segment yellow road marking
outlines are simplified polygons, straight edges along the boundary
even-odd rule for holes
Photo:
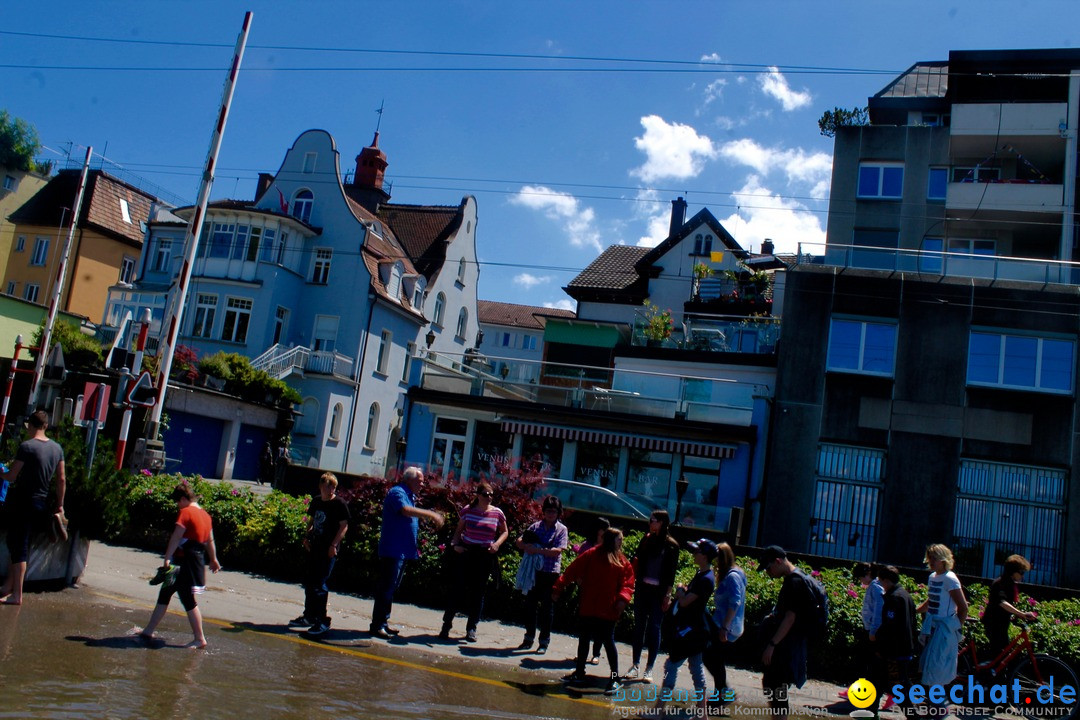
[[[518,691],[517,687],[507,681],[495,680],[370,653],[347,647],[318,642],[304,638],[299,635],[274,633],[252,629],[235,622],[215,619],[203,616],[203,622],[224,628],[236,628],[271,638],[278,639],[302,645],[329,650],[363,659],[392,665],[510,690]],[[545,697],[610,709],[610,703],[602,702],[583,697],[579,698],[556,694],[550,694]],[[144,605],[143,601],[93,590],[90,594],[117,602],[132,605]],[[179,617],[186,617],[185,613],[170,609],[169,613]]]

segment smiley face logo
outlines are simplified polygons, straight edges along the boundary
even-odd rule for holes
[[[877,697],[877,692],[875,686],[869,681],[864,678],[861,678],[848,687],[848,701],[856,708],[864,709],[872,705]]]

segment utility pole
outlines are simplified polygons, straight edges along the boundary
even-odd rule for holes
[[[148,452],[164,452],[159,436],[160,423],[168,381],[187,296],[188,289],[207,205],[214,178],[217,159],[223,137],[237,78],[247,41],[253,14],[250,10],[246,15],[235,48],[233,62],[225,83],[217,121],[213,131],[195,209],[186,229],[185,254],[180,274],[169,305],[169,314],[163,326],[166,333],[159,350],[159,366],[156,385],[157,397],[148,420],[146,442]]]

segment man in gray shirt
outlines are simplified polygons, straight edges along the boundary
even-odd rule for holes
[[[59,444],[47,437],[48,417],[44,411],[37,411],[28,418],[26,425],[31,437],[20,445],[13,463],[4,477],[14,484],[7,498],[10,520],[8,528],[7,542],[11,558],[10,572],[0,590],[0,604],[21,605],[22,591],[27,565],[30,535],[34,529],[44,526],[51,514],[62,513],[66,486],[63,451]],[[56,478],[56,493],[54,507],[48,508],[49,488],[54,474]]]

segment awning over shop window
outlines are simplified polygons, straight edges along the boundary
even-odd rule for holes
[[[507,432],[602,444],[625,446],[664,452],[680,453],[706,457],[726,459],[733,458],[736,450],[736,445],[714,444],[660,438],[604,431],[576,429],[535,423],[512,421],[504,421],[501,428]]]
[[[545,343],[559,343],[607,348],[615,347],[619,342],[621,333],[617,327],[610,325],[598,325],[594,323],[583,321],[572,322],[549,319],[545,326],[544,339]]]

